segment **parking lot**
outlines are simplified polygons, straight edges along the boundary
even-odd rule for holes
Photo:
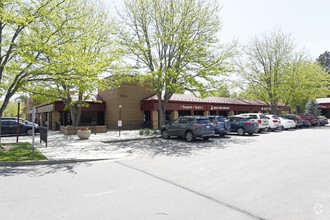
[[[115,151],[127,155],[119,160],[112,160],[100,162],[13,168],[7,167],[1,173],[5,188],[3,189],[6,200],[4,209],[9,217],[14,212],[16,216],[25,216],[24,211],[43,204],[50,204],[42,212],[28,215],[49,218],[48,213],[52,213],[52,219],[57,219],[62,216],[97,217],[101,218],[110,215],[117,219],[180,219],[184,218],[191,219],[330,219],[330,147],[329,140],[330,126],[303,129],[297,129],[242,136],[233,133],[223,138],[215,137],[205,140],[199,139],[193,142],[188,142],[182,138],[163,139],[159,138],[104,143],[106,136],[95,135],[93,141],[75,146],[73,144],[77,139],[74,135],[66,139],[70,144],[63,147],[59,133],[52,142],[60,141],[46,148],[49,152],[57,150],[70,152],[70,147],[84,155],[98,155],[98,143],[103,143],[100,147],[102,154],[111,155]],[[24,182],[24,191],[9,190],[19,186]],[[24,207],[23,211],[12,212],[18,206]],[[19,198],[24,194],[28,202]],[[30,192],[31,188],[44,190]],[[53,202],[61,199],[61,203]],[[63,192],[59,196],[58,191]],[[50,191],[48,186],[52,186]]]
[[[232,134],[224,138],[214,137],[207,141],[201,139],[191,143],[179,138],[173,138],[169,140],[159,139],[137,142],[132,142],[128,145],[124,143],[116,145],[124,149],[128,147],[142,156],[122,162],[144,172],[159,176],[164,179],[202,194],[244,211],[260,218],[271,219],[330,219],[330,145],[329,140],[330,126],[304,129],[295,129],[286,131],[240,136]]]

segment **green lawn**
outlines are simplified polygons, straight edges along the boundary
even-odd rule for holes
[[[47,158],[43,155],[35,148],[35,155],[33,158],[33,150],[32,145],[26,142],[22,142],[24,143],[6,143],[1,145],[6,148],[6,147],[13,146],[7,149],[0,148],[0,161],[15,161],[42,160],[47,160]]]

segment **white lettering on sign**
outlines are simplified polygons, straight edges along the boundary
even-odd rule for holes
[[[202,110],[205,108],[203,106],[191,105],[180,105],[180,109],[193,110]]]
[[[319,108],[322,109],[327,109],[327,106],[321,105],[319,105]],[[330,108],[330,107],[329,106],[329,108]]]
[[[268,111],[272,110],[268,107],[262,107],[261,110],[263,111],[267,111],[270,110]]]
[[[211,106],[210,110],[230,110],[230,107],[214,106]]]

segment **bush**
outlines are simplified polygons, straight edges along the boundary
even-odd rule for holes
[[[147,135],[150,135],[151,133],[151,129],[145,129],[145,132],[143,132]]]
[[[144,130],[142,129],[139,130],[139,135],[143,135],[144,134]]]

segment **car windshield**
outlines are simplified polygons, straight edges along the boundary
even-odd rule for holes
[[[207,119],[197,119],[197,124],[207,124],[211,122]]]
[[[264,114],[260,114],[260,118],[262,119],[266,119],[266,116]]]
[[[276,116],[273,116],[274,119],[280,119]]]

